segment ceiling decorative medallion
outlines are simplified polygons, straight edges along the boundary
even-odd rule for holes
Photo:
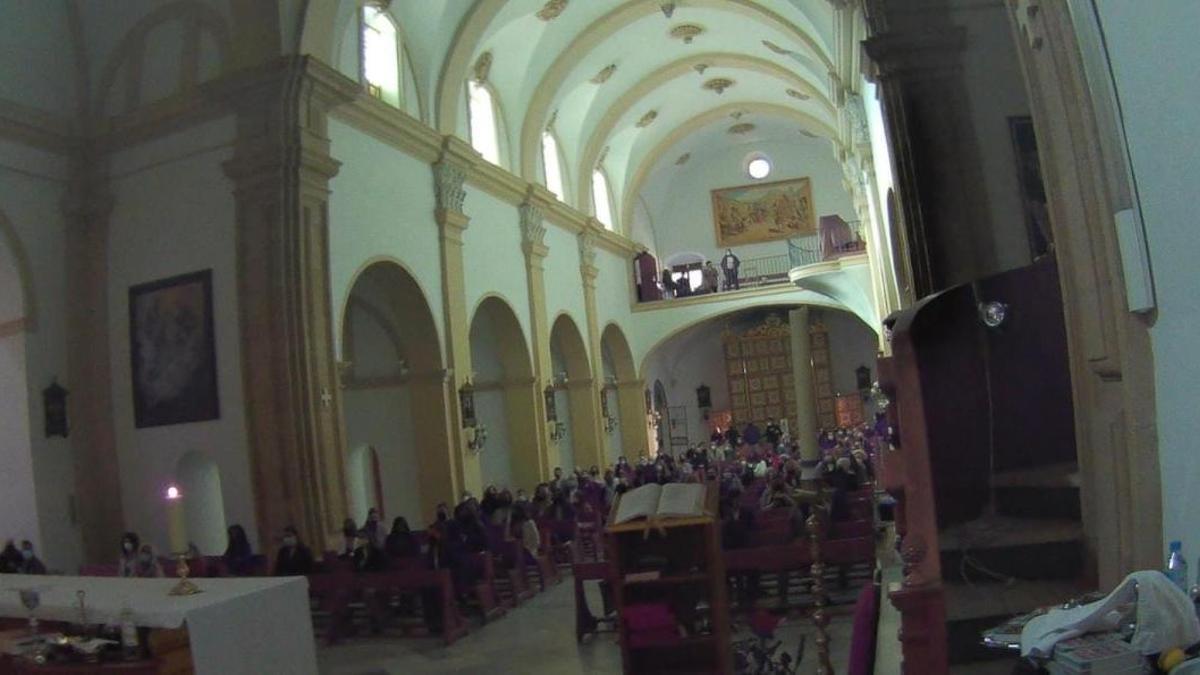
[[[641,117],[636,123],[636,127],[640,128],[644,128],[650,125],[657,118],[658,114],[657,110],[650,110]]]
[[[727,133],[739,135],[748,133],[757,127],[752,123],[740,123],[730,126]]]
[[[671,18],[675,10],[676,6],[675,2],[668,1],[660,2],[660,8],[662,12],[667,19]]]
[[[786,90],[786,94],[791,97],[800,100],[808,100],[812,97],[795,89],[789,88]]]
[[[610,64],[602,69],[590,79],[590,82],[597,85],[602,84],[608,80],[613,74],[617,68],[617,64]]]
[[[795,53],[791,50],[782,47],[768,40],[762,40],[762,44],[775,53],[782,55],[791,55]]]
[[[715,91],[718,95],[722,94],[725,90],[731,87],[736,83],[732,80],[727,78],[714,78],[705,82],[702,86],[705,89]]]
[[[683,153],[675,162],[675,166],[681,166],[685,164],[690,160],[691,154],[689,153]]]
[[[698,63],[693,66],[697,73],[701,75],[708,69],[709,65],[705,63]]]
[[[482,53],[473,66],[473,80],[481,83],[486,81],[489,74],[493,61],[493,57],[490,50]]]
[[[540,20],[548,22],[558,17],[565,9],[569,0],[550,0],[535,14]]]
[[[729,115],[736,121],[740,120],[742,116],[746,114],[746,111],[742,110],[736,110]]]
[[[810,138],[818,138],[818,136],[810,131],[801,128],[800,133],[803,135]]]
[[[671,29],[669,34],[673,38],[680,39],[686,44],[691,44],[695,37],[705,32],[704,28],[696,24],[685,23],[676,26]]]

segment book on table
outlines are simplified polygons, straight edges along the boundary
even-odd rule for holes
[[[705,516],[705,500],[706,490],[704,484],[686,483],[669,483],[664,485],[648,484],[627,492],[621,496],[613,523],[620,524],[641,518],[656,519]]]

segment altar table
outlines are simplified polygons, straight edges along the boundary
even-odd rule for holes
[[[316,675],[317,667],[306,579],[302,577],[200,578],[192,581],[205,592],[189,596],[171,596],[167,593],[178,581],[173,578],[143,579],[91,577],[0,575],[0,617],[27,618],[18,591],[31,588],[39,591],[40,605],[33,614],[40,620],[76,623],[80,621],[77,591],[84,590],[88,624],[119,623],[122,610],[128,607],[137,626],[153,628],[187,628],[195,670],[198,675],[267,675],[275,673],[294,675]]]

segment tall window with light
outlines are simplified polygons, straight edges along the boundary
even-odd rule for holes
[[[614,226],[612,214],[612,197],[607,177],[601,169],[595,169],[592,176],[592,192],[595,218],[609,230],[613,230]]]
[[[494,99],[492,93],[486,84],[472,80],[468,84],[468,107],[471,145],[487,160],[496,165],[500,165],[499,132]]]
[[[378,7],[367,6],[362,9],[362,71],[364,80],[369,92],[374,96],[394,106],[401,106],[401,52],[396,25],[386,11]]]
[[[565,201],[564,182],[557,140],[550,131],[544,131],[542,137],[543,166],[545,175],[545,186],[561,201]]]

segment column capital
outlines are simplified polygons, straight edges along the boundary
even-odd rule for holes
[[[593,288],[598,274],[598,269],[595,264],[597,255],[596,248],[596,235],[587,230],[579,232],[578,239],[580,262],[580,267],[585,286]]]
[[[522,204],[518,207],[519,219],[522,236],[522,248],[529,264],[538,263],[548,255],[549,250],[544,241],[546,229],[543,208],[532,198],[533,186],[531,186],[530,193]]]

